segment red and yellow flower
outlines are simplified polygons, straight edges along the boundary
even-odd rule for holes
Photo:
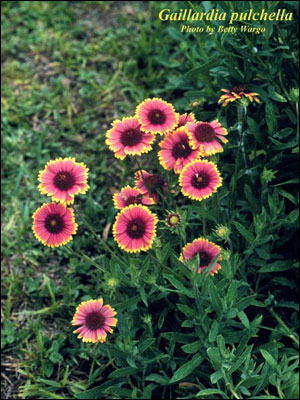
[[[180,174],[179,179],[179,184],[180,184],[182,193],[186,196],[194,200],[198,200],[200,201],[209,197],[222,185],[222,179],[215,163],[205,160],[196,160],[186,165]]]
[[[156,234],[156,225],[158,221],[157,217],[146,207],[142,205],[129,205],[129,206],[121,210],[117,216],[113,228],[113,235],[115,240],[120,248],[127,252],[132,253],[143,251],[147,251],[152,247]]]
[[[179,118],[178,124],[177,128],[184,126],[189,122],[196,122],[196,119],[194,113],[190,112],[192,113],[185,113],[180,115]]]
[[[89,169],[84,165],[86,164],[76,162],[74,158],[58,158],[47,163],[45,169],[39,172],[39,176],[38,178],[41,183],[38,186],[41,193],[52,197],[52,201],[60,202],[68,205],[74,203],[74,196],[77,194],[85,194],[89,188],[87,181]]]
[[[107,333],[112,333],[113,331],[112,327],[115,327],[117,323],[117,319],[115,318],[116,312],[110,305],[103,305],[103,299],[101,298],[97,300],[91,300],[80,303],[76,310],[75,314],[72,321],[72,325],[80,327],[73,331],[73,333],[78,334],[78,338],[85,342],[95,343],[99,342],[104,343],[107,337]]]
[[[146,133],[141,130],[141,126],[137,118],[133,117],[126,117],[121,120],[115,120],[112,124],[112,128],[106,132],[106,143],[109,147],[109,149],[113,151],[116,158],[123,160],[128,155],[140,155],[149,152],[152,148],[151,144],[156,140],[154,135],[150,133]]]
[[[194,147],[202,146],[204,156],[209,156],[213,155],[217,153],[223,152],[223,148],[217,139],[221,140],[223,143],[227,143],[228,141],[225,137],[228,133],[226,129],[222,127],[218,120],[216,120],[209,123],[205,122],[192,122],[187,124],[186,127],[187,130]]]
[[[33,215],[33,227],[32,227],[35,237],[43,244],[50,247],[58,247],[66,244],[70,241],[77,230],[77,225],[75,222],[74,214],[73,210],[62,204],[52,203],[47,203],[37,209]]]
[[[150,197],[156,204],[159,200],[159,192],[164,193],[167,189],[167,184],[159,174],[151,174],[144,170],[136,171],[135,178],[135,187],[140,190],[143,195],[147,196],[146,198]]]
[[[159,144],[161,149],[158,153],[158,157],[161,165],[167,170],[171,170],[173,169],[175,173],[180,173],[185,165],[198,158],[202,155],[203,148],[200,146],[195,146],[190,138],[186,127],[182,127],[177,129],[172,133],[168,134]]]
[[[175,129],[178,123],[179,117],[178,113],[176,113],[173,106],[165,101],[159,98],[153,98],[151,99],[147,99],[137,106],[136,115],[141,125],[143,131],[155,134],[159,134],[163,135]]]
[[[210,271],[209,274],[213,275],[218,272],[219,269],[221,269],[221,265],[219,263],[222,259],[221,254],[221,248],[213,243],[204,238],[198,238],[192,242],[187,244],[183,249],[180,259],[183,262],[195,259],[196,256],[199,255],[199,264],[198,271],[199,273],[204,269],[209,267],[214,259],[218,256],[217,261]]]
[[[136,204],[151,205],[155,203],[154,199],[147,195],[148,194],[143,194],[139,189],[130,187],[131,186],[127,186],[123,188],[122,188],[120,192],[118,193],[114,193],[113,197],[113,201],[116,209],[122,209],[132,204]]]

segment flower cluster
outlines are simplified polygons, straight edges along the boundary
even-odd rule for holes
[[[89,187],[87,183],[89,169],[83,163],[79,163],[73,158],[59,158],[47,163],[44,170],[40,171],[38,178],[40,182],[39,187],[40,192],[52,198],[52,202],[43,204],[33,215],[33,232],[37,239],[45,245],[51,247],[58,247],[66,244],[70,241],[77,230],[73,209],[67,206],[74,203],[74,196],[78,194],[84,194],[88,191]],[[116,326],[117,322],[115,310],[109,305],[103,305],[103,299],[83,301],[77,308],[71,324],[79,327],[73,332],[78,334],[78,338],[85,342],[95,343],[98,342],[102,343],[106,340],[107,334],[113,332],[112,327]]]
[[[158,148],[156,152],[157,159],[164,170],[171,171],[178,175],[178,184],[182,194],[193,200],[202,201],[211,196],[222,184],[222,179],[215,163],[207,158],[223,151],[223,144],[229,142],[226,138],[228,132],[217,119],[210,122],[197,121],[193,113],[178,114],[172,104],[158,98],[153,98],[145,100],[137,106],[135,115],[114,121],[111,129],[106,132],[106,143],[113,152],[116,157],[122,160],[131,155],[139,156],[155,149],[155,141],[158,137]],[[150,210],[150,206],[156,206],[169,194],[175,192],[165,181],[161,173],[151,173],[143,169],[139,168],[134,177],[134,187],[126,186],[112,196],[115,208],[119,210],[113,226],[113,235],[120,248],[125,251],[131,253],[150,250],[156,236],[156,228],[158,221],[158,215]],[[218,254],[217,261],[210,271],[211,275],[220,269],[220,247],[203,238],[198,238],[184,247],[180,259],[184,262],[194,258],[198,255],[200,259],[199,272],[204,268],[210,265]],[[164,224],[174,231],[181,225],[181,216],[175,212],[171,212],[166,216]]]
[[[39,172],[38,179],[40,183],[38,187],[41,194],[45,194],[52,198],[52,203],[46,203],[36,210],[33,216],[33,231],[36,238],[45,245],[51,247],[58,247],[66,244],[70,241],[77,230],[73,209],[67,206],[74,203],[74,196],[80,193],[85,194],[89,188],[87,183],[88,173],[88,168],[82,163],[76,162],[74,158],[59,158],[48,162],[43,170]]]

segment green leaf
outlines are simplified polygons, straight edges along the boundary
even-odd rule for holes
[[[219,328],[219,323],[217,321],[213,321],[209,334],[208,339],[209,342],[213,342],[215,341],[218,334]]]
[[[194,294],[193,291],[187,288],[173,276],[171,275],[165,275],[164,273],[164,277],[171,282],[173,286],[177,289],[178,289],[179,293],[185,294],[187,296],[191,298],[194,298]]]
[[[219,295],[219,293],[213,281],[211,280],[210,279],[209,286],[209,292],[213,309],[217,312],[216,313],[220,315],[222,313],[223,307],[221,299]]]
[[[232,222],[235,227],[236,227],[239,232],[246,240],[248,242],[252,244],[254,242],[255,238],[252,233],[249,232],[244,226],[237,222]]]
[[[202,346],[202,342],[200,341],[195,341],[197,342],[190,343],[182,346],[182,349],[185,353],[190,354],[197,353],[195,352],[199,351]]]
[[[244,192],[245,196],[248,201],[251,208],[254,214],[259,213],[260,211],[260,206],[259,206],[257,201],[252,192],[252,190],[249,185],[245,184],[244,188]]]
[[[248,127],[249,125],[248,131],[252,136],[252,133],[258,143],[262,146],[261,147],[265,148],[266,146],[265,134],[263,133],[258,125],[253,118],[252,118],[248,116],[247,119]]]
[[[138,372],[142,369],[141,368],[137,368],[127,367],[125,368],[121,368],[114,371],[108,376],[111,378],[116,378],[129,376]]]
[[[53,361],[51,362],[56,363],[64,361],[64,359],[59,353],[55,352],[54,352],[52,353],[51,353],[49,357],[50,361]]]
[[[169,383],[173,383],[178,381],[184,378],[194,371],[202,362],[204,358],[200,355],[195,355],[192,359],[180,367],[174,374]]]
[[[231,374],[239,369],[240,367],[244,362],[249,355],[250,355],[254,345],[253,344],[249,346],[248,346],[242,354],[238,357],[237,358],[235,362],[228,372]]]
[[[136,308],[137,304],[141,299],[141,295],[137,295],[127,300],[122,302],[115,305],[115,308],[120,312],[125,310],[132,306],[136,306],[133,308]]]
[[[196,396],[197,398],[203,396],[207,396],[215,394],[219,394],[225,397],[222,398],[228,399],[228,397],[225,392],[221,391],[223,390],[215,389],[204,389],[197,393]]]
[[[266,122],[268,127],[268,131],[270,135],[275,131],[277,124],[277,119],[275,114],[275,110],[273,105],[271,102],[267,102],[266,105],[265,110],[265,114]]]
[[[273,263],[265,265],[258,270],[258,272],[265,273],[274,272],[278,272],[287,270],[293,268],[293,261],[291,260],[287,260],[285,261],[277,261]]]
[[[285,97],[280,94],[276,92],[273,86],[269,86],[268,90],[270,98],[271,98],[276,101],[279,102],[283,102],[283,103],[287,102],[287,99]]]
[[[227,303],[228,307],[232,307],[235,301],[237,294],[238,282],[234,280],[230,283],[228,290],[226,298]]]
[[[217,368],[222,362],[220,352],[218,348],[216,347],[211,347],[207,349],[207,353],[215,368]]]
[[[262,355],[268,364],[274,369],[276,369],[277,365],[277,363],[273,357],[270,353],[263,349],[260,350],[260,351]]]
[[[214,57],[212,57],[206,62],[200,66],[194,68],[186,73],[187,78],[188,77],[196,75],[202,73],[206,73],[211,69],[219,65],[220,61],[220,60]]]
[[[152,373],[154,374],[151,374],[145,378],[146,380],[158,383],[163,385],[167,385],[169,382],[169,378],[158,374]]]
[[[38,381],[44,383],[46,385],[52,386],[58,388],[62,387],[60,382],[55,382],[57,381],[47,379],[39,378]]]
[[[244,326],[248,329],[250,329],[250,324],[247,316],[244,311],[240,311],[239,313],[238,311],[238,316]]]
[[[119,383],[119,380],[117,379],[111,379],[98,386],[91,389],[87,390],[83,392],[77,393],[75,396],[75,398],[82,399],[96,399],[101,398],[101,397],[103,394],[103,390],[108,388],[110,387],[114,388],[113,387]]]

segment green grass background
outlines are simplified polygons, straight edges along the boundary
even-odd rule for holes
[[[294,1],[256,2],[196,2],[4,1],[1,14],[2,26],[2,278],[3,300],[1,308],[2,336],[2,387],[5,398],[144,398],[194,398],[196,394],[201,398],[298,398],[297,277],[298,216],[297,177],[298,153],[298,107],[296,103],[298,83],[298,3]],[[209,121],[217,117],[229,130],[229,144],[217,159],[224,181],[217,208],[212,198],[207,204],[206,217],[210,239],[217,224],[225,224],[230,227],[231,252],[218,276],[207,284],[183,271],[174,254],[178,253],[178,240],[168,232],[155,243],[154,253],[166,270],[157,267],[149,255],[126,256],[117,250],[109,230],[115,215],[111,198],[112,191],[133,182],[133,174],[137,167],[133,158],[120,163],[105,146],[105,133],[113,119],[133,114],[136,105],[148,96],[158,96],[172,102],[179,112],[194,111],[197,117]],[[92,189],[78,200],[78,207],[99,234],[108,233],[108,243],[115,248],[116,257],[106,254],[82,222],[72,244],[73,254],[63,247],[55,250],[44,247],[34,239],[31,229],[33,212],[46,198],[40,195],[37,186],[38,173],[49,159],[73,156],[90,167],[89,182]],[[287,23],[273,21],[261,23],[267,29],[263,35],[243,34],[232,35],[180,34],[180,22],[160,22],[157,15],[161,8],[192,8],[207,11],[214,7],[226,12],[265,8],[270,11],[284,8],[294,13],[294,21]],[[115,335],[95,353],[92,347],[77,340],[70,324],[76,306],[80,301],[101,296],[117,309],[119,321]],[[261,106],[250,106],[244,124],[247,167],[238,151],[239,142],[236,105],[222,109],[217,103],[221,88],[243,84],[260,93]],[[195,203],[186,232],[189,240],[196,237],[201,219],[199,207]],[[190,202],[186,199],[179,205],[184,214],[190,207]],[[150,159],[144,156],[143,161],[153,169]],[[80,257],[76,253],[87,254],[93,261]],[[116,287],[109,286],[110,278],[116,279]],[[219,242],[222,247],[229,248],[228,242]],[[195,108],[190,105],[195,100],[200,104]]]

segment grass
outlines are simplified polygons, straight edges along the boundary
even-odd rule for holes
[[[298,398],[297,278],[298,193],[297,189],[298,135],[296,131],[298,111],[293,90],[298,88],[297,63],[298,46],[297,21],[298,10],[296,2],[272,2],[276,8],[287,8],[294,12],[295,18],[290,24],[266,23],[265,35],[180,35],[177,24],[161,23],[157,17],[159,9],[170,6],[170,2],[39,2],[15,1],[3,2],[2,13],[2,191],[2,356],[2,388],[5,398],[192,398],[196,395],[203,398]],[[147,255],[128,256],[119,250],[113,240],[110,227],[116,215],[111,198],[113,192],[133,182],[133,173],[138,169],[134,158],[119,163],[105,144],[105,134],[113,119],[132,114],[137,104],[149,96],[159,96],[173,103],[179,112],[194,111],[199,119],[208,121],[218,117],[230,132],[230,140],[223,153],[216,158],[224,180],[223,189],[206,203],[205,214],[208,237],[228,250],[220,272],[214,279],[195,276],[178,261],[179,238],[166,229]],[[37,186],[37,175],[49,159],[73,156],[90,167],[89,181],[91,188],[78,202],[78,210],[113,250],[113,256],[107,253],[78,215],[79,230],[71,245],[54,250],[44,247],[34,239],[31,229],[33,212],[46,198],[40,195]],[[108,342],[95,349],[77,340],[70,324],[76,306],[81,301],[102,296],[118,310],[118,328]],[[216,104],[222,88],[242,83],[260,93],[261,105],[248,107],[242,122],[235,106],[222,108]],[[188,242],[202,233],[201,210],[197,203],[178,197],[172,206],[182,212],[184,233]],[[211,2],[213,6],[228,12],[235,7],[251,7],[250,2]],[[219,223],[230,228],[230,241],[220,240],[213,232]],[[209,2],[184,2],[186,7],[209,7]],[[245,158],[240,148],[239,132],[244,132]],[[145,156],[142,163],[150,168],[160,168]],[[272,8],[271,2],[254,2],[256,7]]]

